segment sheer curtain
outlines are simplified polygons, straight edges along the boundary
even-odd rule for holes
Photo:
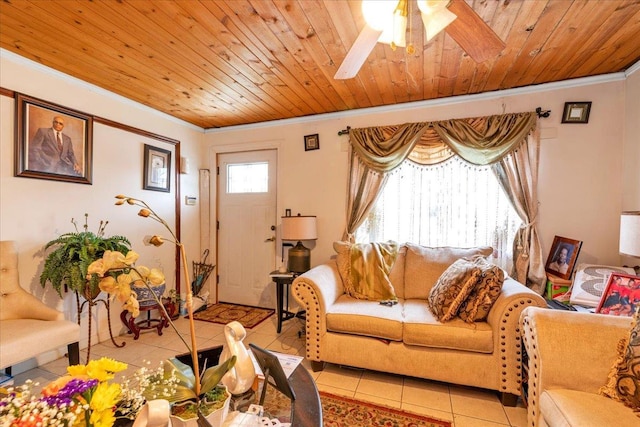
[[[522,145],[528,146],[527,137],[532,134],[536,154],[539,146],[539,138],[536,132],[536,112],[528,112],[475,118],[406,124],[398,126],[376,127],[350,130],[350,140],[352,148],[347,207],[347,226],[343,238],[353,241],[353,234],[365,219],[386,181],[385,175],[394,170],[408,157],[415,161],[427,164],[439,163],[455,153],[471,164],[484,165],[502,162],[496,173],[502,185],[510,195],[511,201],[524,199],[528,202],[515,207],[525,225],[526,230],[518,234],[518,243],[513,246],[520,251],[514,255],[514,268],[510,274],[540,293],[544,288],[544,270],[540,276],[539,267],[542,263],[542,256],[535,223],[537,212],[537,195],[535,190],[537,183],[538,156],[531,157],[530,149],[521,150],[522,156],[506,156]]]

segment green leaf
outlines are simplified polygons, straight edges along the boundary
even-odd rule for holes
[[[202,379],[201,390],[201,395],[213,389],[217,385],[219,384],[222,378],[235,364],[236,360],[236,356],[234,355],[228,359],[224,362],[216,366],[209,368],[205,371]]]

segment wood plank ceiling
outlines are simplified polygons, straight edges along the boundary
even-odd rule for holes
[[[222,127],[490,91],[623,71],[640,59],[640,0],[466,0],[507,45],[500,55],[477,65],[444,31],[425,44],[422,20],[414,0],[410,1],[409,39],[417,50],[414,56],[378,43],[355,78],[343,81],[332,78],[364,25],[360,1],[328,0],[282,0],[172,1],[162,0],[76,1],[4,0],[0,5],[0,47],[203,128]]]

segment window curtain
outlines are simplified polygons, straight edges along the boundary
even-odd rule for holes
[[[456,154],[471,164],[481,165],[499,164],[494,171],[525,224],[517,235],[515,248],[513,277],[540,293],[544,288],[544,268],[540,277],[539,267],[542,263],[542,254],[535,224],[537,213],[537,181],[539,137],[536,128],[536,112],[529,112],[473,118],[414,123],[392,126],[352,129],[349,134],[352,148],[350,156],[350,170],[347,200],[347,226],[342,239],[353,241],[353,233],[361,225],[377,198],[386,181],[385,176],[408,158],[420,164],[437,164]],[[523,145],[522,156],[506,156]],[[531,157],[528,141],[529,134],[533,139],[530,143],[535,147],[534,158]]]

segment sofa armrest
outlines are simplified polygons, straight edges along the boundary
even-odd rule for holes
[[[546,301],[535,292],[508,276],[504,281],[500,295],[492,307],[487,318],[487,323],[491,326],[494,336],[494,353],[500,355],[501,393],[520,394],[522,379],[522,347],[519,323],[520,315],[523,310],[530,306],[546,307]]]
[[[320,344],[322,337],[326,332],[326,313],[327,307],[331,306],[344,291],[343,283],[338,271],[336,261],[332,261],[313,268],[295,279],[292,286],[292,293],[294,297],[302,306],[306,313],[306,353],[309,360],[320,361]]]
[[[540,395],[547,389],[562,388],[597,393],[600,387],[606,385],[609,372],[617,357],[617,346],[619,341],[629,333],[631,318],[558,310],[543,309],[531,307],[523,312],[520,319],[523,340],[529,359],[529,425],[533,421],[537,426],[540,413],[538,408]]]

